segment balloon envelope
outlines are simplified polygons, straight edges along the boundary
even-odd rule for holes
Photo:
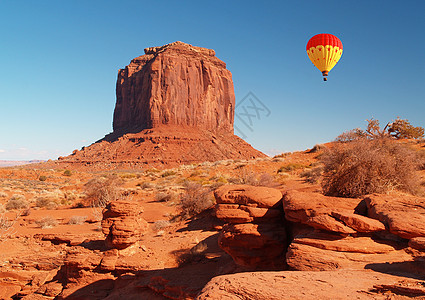
[[[342,42],[335,36],[331,34],[322,33],[314,36],[308,41],[306,48],[308,56],[315,66],[322,72],[323,76],[327,76],[329,71],[333,68],[342,56],[343,49]]]

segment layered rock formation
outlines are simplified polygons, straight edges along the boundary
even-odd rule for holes
[[[113,128],[115,132],[138,132],[143,129],[156,127],[163,124],[172,125],[185,125],[213,131],[223,131],[233,133],[233,123],[235,103],[235,98],[231,72],[226,69],[226,64],[216,57],[214,50],[192,46],[178,41],[161,47],[153,47],[145,49],[145,55],[133,59],[129,65],[119,71],[116,89],[116,95],[117,99],[114,113]]]
[[[228,185],[217,189],[214,194],[217,202],[216,207],[216,217],[228,223],[223,228],[218,238],[219,245],[223,250],[230,254],[236,263],[242,266],[257,268],[281,268],[284,264],[284,255],[287,243],[282,211],[280,209],[282,195],[280,191],[276,189],[264,187],[257,187],[245,185]]]
[[[148,228],[148,224],[141,216],[143,210],[137,202],[125,201],[111,201],[106,207],[103,212],[102,226],[102,230],[106,237],[106,244],[108,248],[121,249],[126,248],[139,241]]]
[[[142,168],[148,165],[152,167],[174,167],[181,164],[228,159],[249,159],[266,156],[233,134],[233,126],[235,106],[235,98],[231,73],[226,68],[226,64],[215,56],[214,50],[194,46],[180,42],[176,42],[160,47],[145,48],[145,54],[132,60],[130,64],[119,71],[116,88],[116,105],[114,113],[113,126],[114,131],[98,142],[80,150],[76,150],[69,157],[60,157],[58,162],[53,163],[63,168],[80,169],[89,168],[93,170]],[[50,163],[46,163],[45,167],[51,167]]]

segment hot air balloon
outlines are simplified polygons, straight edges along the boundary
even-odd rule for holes
[[[324,81],[327,81],[328,72],[337,64],[342,55],[343,49],[342,42],[335,36],[331,34],[322,33],[314,36],[308,41],[306,48],[308,56],[314,65],[322,72]]]

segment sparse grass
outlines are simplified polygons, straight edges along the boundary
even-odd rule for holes
[[[358,197],[372,193],[384,193],[395,189],[406,192],[415,193],[419,186],[419,181],[416,173],[419,163],[416,153],[406,146],[385,138],[372,140],[364,139],[358,139],[351,142],[335,144],[335,147],[325,152],[321,159],[324,165],[322,185],[323,190],[326,195],[349,197]]]
[[[48,216],[36,221],[36,223],[39,227],[43,229],[56,227],[58,225],[58,221],[55,218]]]
[[[88,216],[73,216],[69,219],[68,224],[71,225],[80,225],[84,223],[86,221],[87,217]]]

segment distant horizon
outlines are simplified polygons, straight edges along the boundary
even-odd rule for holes
[[[0,61],[4,71],[0,74],[1,90],[0,126],[2,130],[0,145],[0,160],[47,160],[69,155],[75,150],[91,144],[112,132],[112,118],[115,105],[115,88],[118,70],[125,67],[134,58],[143,54],[143,49],[179,41],[215,50],[217,57],[226,63],[233,76],[237,106],[249,97],[271,113],[258,116],[248,127],[242,118],[235,117],[235,133],[257,149],[270,156],[286,152],[302,151],[330,141],[343,132],[357,127],[366,128],[366,119],[375,118],[385,124],[399,116],[410,121],[412,125],[425,127],[425,71],[425,57],[417,49],[425,49],[425,40],[421,39],[425,25],[425,1],[410,0],[408,5],[394,1],[368,1],[344,2],[333,0],[324,3],[307,0],[299,3],[271,2],[265,4],[253,1],[200,3],[196,1],[149,3],[127,0],[119,2],[98,0],[65,2],[46,0],[41,3],[29,1],[1,1],[0,6],[0,30],[4,44],[1,50]],[[332,33],[341,40],[344,48],[341,60],[329,74],[327,82],[323,82],[321,74],[309,60],[305,48],[309,39],[317,33]]]

